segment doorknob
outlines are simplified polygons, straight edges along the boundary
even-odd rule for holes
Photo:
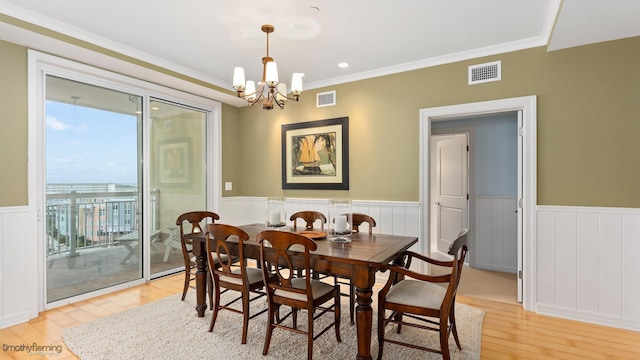
[[[440,206],[440,202],[436,202],[434,203],[438,206]]]

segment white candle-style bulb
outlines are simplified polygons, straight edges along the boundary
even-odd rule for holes
[[[256,99],[256,95],[255,93],[256,91],[255,82],[251,80],[250,80],[246,82],[246,86],[245,93],[246,94],[245,98],[250,101],[252,101]]]
[[[233,88],[237,90],[244,90],[245,86],[245,76],[244,69],[241,67],[235,67],[234,69],[233,82]]]
[[[293,73],[292,76],[291,89],[291,93],[294,95],[299,95],[303,92],[302,79],[304,75],[303,73]]]
[[[277,65],[275,62],[271,61],[266,63],[266,73],[265,80],[268,86],[274,86],[279,83],[278,82],[278,76]]]
[[[281,102],[286,102],[287,98],[286,97],[287,92],[286,85],[285,83],[279,83],[277,87],[276,101],[277,100]]]

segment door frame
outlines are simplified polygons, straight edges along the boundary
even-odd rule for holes
[[[536,217],[535,211],[537,195],[537,152],[536,147],[537,111],[537,97],[534,95],[522,97],[512,98],[421,109],[420,113],[420,179],[419,183],[421,220],[420,225],[420,238],[425,239],[430,239],[430,184],[426,185],[430,178],[430,163],[431,121],[465,116],[480,115],[510,111],[522,111],[522,127],[519,131],[522,137],[523,146],[522,163],[522,205],[521,210],[523,215],[522,228],[522,269],[517,270],[522,271],[523,307],[527,310],[534,311],[535,288],[536,278],[536,255],[535,251],[536,235],[535,231]],[[430,249],[430,240],[421,241],[421,252],[428,254]]]

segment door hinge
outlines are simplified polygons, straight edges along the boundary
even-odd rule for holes
[[[519,270],[518,273],[518,279],[522,279],[523,278],[523,274],[522,270]]]
[[[466,197],[467,200],[471,199],[470,198],[469,194],[467,194]]]
[[[523,207],[523,199],[519,198],[521,199],[518,199],[518,207],[521,208]]]
[[[466,151],[469,152],[470,150],[470,148],[467,144],[466,149]]]
[[[518,130],[518,134],[519,136],[523,136],[523,127],[519,127]]]

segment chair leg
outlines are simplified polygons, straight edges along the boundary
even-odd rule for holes
[[[292,316],[293,328],[297,328],[297,315],[298,309],[296,308],[292,308]],[[309,316],[312,316],[312,313],[310,313]]]
[[[448,325],[446,321],[441,321],[443,320],[441,317],[440,324],[440,344],[443,360],[450,360],[450,353],[448,343],[449,334],[448,331]]]
[[[337,342],[341,342],[340,329],[340,317],[341,311],[340,304],[341,302],[340,297],[341,297],[339,284],[336,289],[335,305],[334,310],[335,330]]]
[[[308,309],[308,327],[307,332],[308,350],[307,360],[312,360],[313,356],[313,334],[314,328],[313,309]]]
[[[455,318],[455,300],[452,305],[449,318],[451,330],[452,334],[453,332],[454,339],[458,348],[458,349],[462,350],[461,347],[457,331],[456,323]]]
[[[243,309],[243,320],[242,339],[241,344],[246,344],[247,340],[248,325],[249,319],[249,295],[248,291],[244,291],[242,295]]]
[[[402,316],[403,314],[399,312],[396,312],[394,315],[394,319],[399,322],[403,321],[402,320]],[[401,332],[402,325],[403,324],[399,323],[397,325],[397,334],[400,334]]]
[[[207,281],[207,285],[208,295],[210,303],[209,308],[212,309],[214,308],[213,293],[214,289],[213,281],[210,273],[208,271],[206,275]]]
[[[354,315],[356,303],[355,302],[355,287],[350,279],[350,282],[349,287],[350,285],[349,300],[350,320],[350,324],[354,326]]]
[[[265,340],[263,348],[263,355],[267,355],[270,344],[271,336],[272,338],[272,333],[274,328],[275,312],[277,308],[277,307],[273,305],[271,304],[272,303],[268,304],[268,317],[267,330],[265,336]]]
[[[181,300],[185,301],[184,300],[186,296],[190,281],[191,275],[190,269],[186,268],[188,269],[185,269],[185,277],[184,282],[182,295]]]
[[[214,290],[215,301],[215,305],[211,308],[212,310],[212,315],[209,329],[208,331],[212,333],[218,313],[219,309],[220,299],[220,289],[216,287]]]
[[[384,337],[385,317],[385,313],[384,304],[380,303],[378,307],[378,323],[377,327],[378,331],[378,355],[377,360],[381,360],[382,358],[384,342]]]

